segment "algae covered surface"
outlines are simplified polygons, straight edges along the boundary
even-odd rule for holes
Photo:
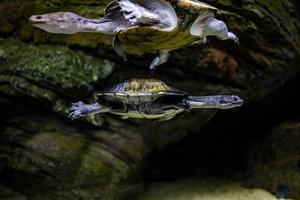
[[[2,144],[0,151],[1,163],[6,163],[1,168],[1,173],[3,177],[9,176],[10,178],[1,180],[1,184],[8,185],[11,190],[24,195],[24,199],[40,199],[45,197],[45,191],[47,199],[61,199],[64,197],[68,199],[75,199],[79,198],[88,199],[112,199],[118,183],[126,177],[130,171],[131,162],[124,158],[138,159],[139,155],[131,154],[126,149],[125,143],[136,151],[140,151],[142,147],[142,143],[140,139],[130,135],[124,136],[117,133],[96,129],[88,126],[78,127],[67,126],[68,123],[51,117],[47,117],[32,112],[31,115],[26,115],[8,120],[5,125],[0,126],[2,138],[1,139]],[[113,150],[115,143],[121,144],[124,143],[124,146],[119,145]],[[5,193],[0,193],[1,200],[5,197]],[[111,141],[106,141],[109,137]],[[14,170],[12,174],[10,170]]]
[[[27,88],[29,91],[32,87],[28,86],[26,87],[26,81],[29,86],[31,82],[41,89],[48,89],[65,96],[70,97],[78,95],[78,97],[89,94],[92,90],[93,84],[109,75],[113,71],[114,64],[106,60],[94,58],[84,54],[64,47],[60,47],[53,45],[40,45],[36,46],[24,43],[18,40],[11,39],[7,40],[2,39],[0,42],[1,73],[2,80],[7,80],[8,84],[16,88],[23,88],[23,92]],[[39,93],[38,91],[28,92],[27,95]],[[21,82],[24,81],[24,85],[18,85],[18,82]]]
[[[1,0],[0,5],[0,173],[0,199],[48,200],[99,199],[107,200],[119,198],[121,186],[143,181],[143,174],[149,164],[148,155],[154,152],[168,151],[169,145],[178,143],[188,136],[211,134],[205,132],[207,126],[215,126],[215,119],[223,115],[222,122],[232,122],[229,114],[246,113],[266,98],[271,96],[296,77],[299,72],[300,38],[299,10],[298,2],[294,0],[266,0],[254,1],[212,0],[204,1],[219,8],[217,17],[225,21],[228,26],[240,39],[239,45],[209,37],[207,45],[196,45],[171,52],[171,59],[152,74],[147,67],[155,55],[148,53],[144,54],[133,48],[128,57],[129,61],[125,62],[116,54],[111,46],[112,36],[94,33],[80,33],[72,35],[59,35],[47,33],[32,26],[27,22],[30,15],[59,11],[71,11],[88,18],[98,18],[102,16],[108,0],[47,0]],[[243,152],[244,158],[238,161],[241,166],[245,166],[242,171],[234,172],[233,176],[239,175],[242,180],[215,180],[198,177],[186,177],[190,180],[149,184],[130,199],[138,198],[142,200],[167,199],[181,200],[186,199],[216,199],[220,200],[231,199],[275,199],[279,188],[288,188],[288,192],[283,193],[286,198],[299,198],[299,157],[298,122],[280,122],[280,127],[277,123],[268,131],[255,130],[255,135],[244,130],[239,134],[250,140],[239,145],[245,147],[234,151]],[[123,120],[113,115],[98,115],[74,121],[68,120],[67,115],[70,104],[77,101],[91,102],[93,94],[127,78],[154,78],[159,79],[174,87],[195,95],[237,94],[245,100],[245,107],[231,111],[200,110],[184,113],[169,121],[161,123],[149,120]],[[222,136],[215,135],[215,143],[207,144],[210,149],[218,150]],[[229,131],[224,133],[229,141],[236,141],[233,133]],[[159,169],[148,173],[159,174]],[[188,170],[189,166],[187,161],[184,169]],[[268,108],[276,110],[278,106]],[[167,158],[166,162],[171,162],[171,158]]]

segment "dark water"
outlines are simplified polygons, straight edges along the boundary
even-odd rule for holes
[[[273,127],[283,121],[300,119],[300,97],[299,93],[300,79],[298,75],[297,78],[289,82],[283,87],[259,102],[257,102],[250,106],[245,106],[238,111],[232,110],[219,112],[215,118],[204,128],[202,132],[191,134],[180,142],[155,151],[148,156],[146,168],[143,172],[143,176],[146,182],[161,181],[170,181],[185,178],[192,178],[206,176],[233,176],[245,169],[246,156],[245,152],[251,143],[255,140],[271,132]]]

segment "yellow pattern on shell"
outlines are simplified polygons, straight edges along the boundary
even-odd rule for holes
[[[147,93],[158,92],[169,91],[173,89],[171,88],[163,82],[155,79],[132,79],[124,83],[124,92],[125,92],[132,95],[139,93]]]

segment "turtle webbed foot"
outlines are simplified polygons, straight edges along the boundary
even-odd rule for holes
[[[154,71],[159,64],[160,66],[160,59],[161,58],[157,57],[151,62],[149,69],[152,71]]]
[[[160,49],[159,54],[151,63],[149,68],[151,68],[149,69],[153,71],[157,68],[156,67],[168,61],[169,55],[169,50],[161,50]]]
[[[222,21],[217,19],[212,16],[209,16],[203,20],[200,18],[195,21],[193,26],[191,30],[193,31],[194,35],[198,35],[201,37],[212,36],[216,36],[218,39],[223,40],[228,40],[228,39],[232,40],[236,43],[239,43],[239,40],[237,36],[233,33],[228,31],[227,25]]]
[[[72,103],[71,105],[71,109],[70,107],[68,118],[71,118],[69,119],[73,120],[82,116],[83,116],[82,112],[83,113],[85,109],[84,110],[84,105],[87,105],[80,101],[76,103]]]
[[[143,7],[128,0],[120,0],[119,3],[120,8],[121,6],[121,11],[122,11],[125,18],[127,20],[132,24],[134,25],[137,24],[154,24],[159,22],[161,20],[160,19],[159,15],[154,12]]]
[[[98,103],[90,104],[84,104],[84,103],[80,101],[76,103],[72,103],[71,106],[68,117],[72,120],[73,120],[80,117],[85,116],[96,113],[100,110],[102,106],[101,107]]]
[[[136,5],[128,0],[122,0],[118,2],[121,8],[121,10],[126,20],[130,21],[132,24],[136,24],[142,17],[142,14],[136,6]]]

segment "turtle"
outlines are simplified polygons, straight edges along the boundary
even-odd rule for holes
[[[201,96],[192,96],[185,92],[176,89],[157,79],[127,79],[103,91],[95,93],[95,100],[90,104],[86,104],[81,101],[72,104],[69,113],[69,118],[72,120],[84,116],[93,115],[99,113],[111,113],[115,115],[121,116],[122,119],[132,118],[145,119],[151,119],[161,121],[169,120],[178,114],[196,108],[207,108],[228,109],[240,106],[243,104],[243,100],[237,95],[223,95]]]
[[[157,52],[158,56],[154,58],[150,65],[150,69],[154,69],[168,60],[170,51],[184,47],[192,44],[201,42],[205,43],[207,36],[215,36],[219,39],[224,40],[230,39],[237,43],[240,41],[234,33],[228,31],[226,24],[222,21],[215,18],[215,13],[217,13],[218,9],[206,3],[195,0],[116,0],[109,3],[105,9],[105,15],[98,19],[88,19],[71,12],[58,12],[32,16],[28,19],[34,26],[51,33],[64,34],[73,34],[79,32],[96,32],[106,34],[113,35],[112,45],[118,55],[127,61],[126,51],[129,46],[140,49],[142,52],[147,51]]]

